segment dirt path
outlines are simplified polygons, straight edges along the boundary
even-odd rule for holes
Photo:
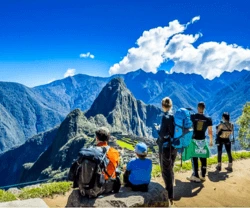
[[[219,173],[214,172],[215,168],[214,166],[208,169],[207,178],[206,182],[200,183],[195,183],[187,181],[185,177],[190,176],[191,172],[179,173],[175,174],[175,196],[174,207],[229,207],[250,207],[250,159],[238,161],[234,163],[234,172],[228,173],[223,170]],[[52,199],[48,198],[44,199],[48,206],[53,207],[64,207],[67,203],[67,199],[70,193],[68,193],[64,196],[57,196]],[[162,178],[158,178],[157,181],[162,184],[163,184]],[[227,165],[223,164],[223,169]]]

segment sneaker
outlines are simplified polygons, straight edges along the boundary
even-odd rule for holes
[[[232,167],[226,167],[225,169],[230,172],[234,172],[233,171]]]
[[[217,171],[221,171],[221,166],[219,165],[217,165],[216,168]]]
[[[200,178],[197,177],[192,175],[193,176],[187,177],[187,180],[195,182],[201,182]]]
[[[204,178],[201,173],[200,171],[199,176],[200,180],[202,181],[206,181],[205,175]]]

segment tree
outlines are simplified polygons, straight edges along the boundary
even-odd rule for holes
[[[250,102],[247,102],[244,106],[242,114],[237,121],[237,123],[239,126],[239,133],[238,135],[240,143],[243,148],[250,148]]]

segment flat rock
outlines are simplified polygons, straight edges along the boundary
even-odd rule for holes
[[[47,204],[41,199],[39,198],[35,198],[33,199],[21,200],[17,200],[8,202],[0,203],[0,207],[35,207],[44,208],[48,208]]]
[[[133,192],[130,188],[124,187],[121,188],[119,193],[112,194],[99,196],[99,197],[94,199],[90,199],[86,197],[81,196],[79,190],[74,190],[69,197],[66,207],[147,207],[151,206],[156,207],[168,207],[169,205],[167,192],[162,185],[154,182],[151,182],[149,186],[149,192]]]

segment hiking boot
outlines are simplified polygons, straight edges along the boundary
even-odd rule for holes
[[[224,168],[228,171],[231,172],[233,171],[232,167],[232,163],[228,163],[228,167]]]
[[[233,168],[231,167],[226,167],[225,169],[230,172],[233,172]]]
[[[188,180],[193,182],[197,182],[197,183],[201,182],[201,179],[198,177],[191,175],[192,176],[185,178]]]
[[[217,165],[216,168],[217,171],[221,171],[221,165]]]

